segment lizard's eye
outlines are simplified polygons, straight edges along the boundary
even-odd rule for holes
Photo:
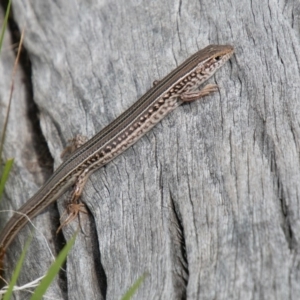
[[[217,61],[219,61],[221,58],[221,56],[216,56],[215,59]]]

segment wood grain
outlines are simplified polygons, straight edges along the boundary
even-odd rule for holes
[[[14,0],[13,4],[14,18],[20,28],[26,27],[25,46],[31,61],[33,97],[27,101],[37,104],[41,129],[54,161],[54,169],[60,164],[60,154],[68,139],[79,133],[90,137],[119,115],[151,87],[154,80],[159,80],[197,50],[209,44],[233,44],[237,53],[226,66],[219,70],[211,81],[219,84],[220,92],[194,103],[180,107],[124,154],[91,177],[82,198],[90,213],[80,219],[81,231],[64,270],[47,295],[60,299],[119,299],[143,272],[150,273],[133,299],[298,299],[300,295],[299,272],[299,200],[300,167],[299,162],[300,120],[299,73],[300,50],[299,33],[300,7],[298,2],[251,1],[212,1],[117,1],[26,1]],[[28,95],[21,78],[16,85],[16,111],[12,113],[4,156],[15,156],[16,165],[7,187],[1,209],[15,209],[33,193],[45,178],[42,167],[38,164],[36,173],[27,165],[39,155],[31,145],[40,141],[32,132],[32,123],[21,104]],[[43,274],[52,259],[44,239],[37,233],[18,284],[23,284]],[[58,222],[55,206],[33,220],[45,236],[54,254],[62,247],[62,237],[54,235]],[[9,250],[8,267],[13,266],[32,227],[28,226]],[[78,221],[63,229],[64,238],[68,239],[78,227]],[[1,79],[9,67],[1,53]],[[9,80],[0,86],[1,96],[9,85]],[[58,204],[60,215],[65,210],[62,198]],[[23,299],[30,294],[18,293],[15,299]],[[5,213],[0,217],[3,224],[10,214]]]

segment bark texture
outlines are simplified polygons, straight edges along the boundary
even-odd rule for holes
[[[235,56],[210,81],[218,84],[221,91],[204,99],[178,108],[125,153],[91,176],[81,198],[90,212],[63,229],[63,234],[55,235],[67,195],[32,221],[37,228],[18,284],[22,285],[43,275],[66,240],[80,227],[80,232],[64,269],[48,291],[46,296],[58,299],[120,299],[137,278],[147,271],[148,275],[133,299],[300,299],[299,247],[300,229],[300,73],[300,1],[226,1],[191,1],[99,0],[57,1],[13,0],[13,18],[21,30],[25,28],[24,46],[30,59],[32,77],[24,66],[19,68],[14,89],[13,103],[3,156],[15,158],[15,165],[6,188],[1,210],[15,210],[33,194],[49,175],[53,158],[53,169],[61,163],[60,154],[69,139],[79,133],[91,137],[125,110],[152,86],[153,81],[162,78],[197,50],[209,44],[231,44],[235,46]],[[5,46],[0,58],[0,127],[7,104],[14,54],[9,39],[11,28],[7,33]],[[18,236],[6,256],[8,278],[33,227],[29,224]],[[15,299],[28,299],[30,294],[24,291],[15,293]],[[9,212],[1,212],[1,226],[13,215]]]

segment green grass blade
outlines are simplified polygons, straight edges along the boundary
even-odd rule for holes
[[[11,4],[11,0],[9,0],[7,6],[4,21],[1,29],[0,38],[0,53],[1,55],[1,51],[4,38],[4,34],[5,34],[8,22],[8,20],[10,12]],[[0,167],[2,164],[2,151],[4,142],[5,132],[5,121],[4,123],[4,130],[1,137],[0,146]]]
[[[14,161],[14,159],[10,159],[6,161],[3,171],[3,173],[0,179],[0,202],[3,193],[5,184],[7,180],[11,169]]]
[[[9,285],[8,289],[3,298],[3,300],[7,300],[11,299],[11,297],[13,290],[14,286],[15,286],[21,270],[29,245],[31,243],[32,237],[30,237],[27,241],[21,255],[19,259],[16,267],[13,273],[12,278]]]
[[[15,75],[17,71],[17,66],[20,59],[20,56],[23,43],[24,35],[24,28],[21,34],[17,55],[15,60],[13,69],[11,85],[10,90],[10,94],[7,108],[7,112],[5,118],[3,126],[3,131],[0,138],[1,138],[0,143],[0,165],[2,165],[2,153],[5,137],[6,131],[8,124],[9,117],[11,104],[12,102],[12,97],[14,89],[14,83]],[[11,0],[9,0],[7,5],[5,19],[2,27],[0,39],[0,52],[1,54],[2,43],[4,38],[5,30],[7,26],[9,14],[11,6]]]
[[[135,282],[129,289],[126,293],[122,298],[122,300],[130,300],[132,297],[136,292],[139,287],[148,275],[149,274],[144,274],[138,278]]]
[[[1,52],[3,40],[4,38],[4,36],[6,29],[8,21],[9,14],[10,12],[11,4],[11,0],[9,0],[7,6],[6,12],[3,24],[1,31],[0,40],[0,52]]]
[[[61,267],[65,261],[66,258],[68,253],[71,249],[75,241],[77,234],[77,232],[67,243],[64,247],[59,254],[56,259],[50,267],[46,275],[41,282],[34,292],[34,293],[30,299],[31,300],[38,300],[42,299],[43,296],[53,280],[60,270]]]

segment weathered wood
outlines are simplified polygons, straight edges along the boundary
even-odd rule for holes
[[[31,60],[32,70],[33,101],[39,108],[40,125],[57,168],[60,162],[60,154],[68,139],[79,133],[90,137],[119,115],[151,87],[153,81],[163,77],[194,52],[210,43],[233,44],[236,48],[236,56],[211,79],[220,86],[220,92],[194,103],[180,107],[125,153],[92,176],[84,191],[82,199],[90,213],[81,217],[81,231],[66,264],[66,269],[47,295],[60,299],[119,299],[143,272],[150,273],[134,299],[298,299],[300,295],[299,272],[299,190],[300,176],[299,153],[300,130],[299,126],[300,80],[299,4],[296,0],[286,3],[274,1],[233,1],[160,1],[27,1],[13,0],[14,17],[20,28],[27,27],[24,43]],[[0,208],[15,209],[37,190],[44,170],[37,164],[35,171],[30,168],[30,162],[37,162],[38,154],[31,145],[39,142],[32,132],[32,124],[25,112],[26,89],[19,78],[16,91],[4,155],[16,157],[16,165],[6,189],[5,201]],[[48,242],[54,253],[61,248],[61,238],[54,235],[58,224],[54,207],[32,220],[47,238],[42,240],[40,233],[35,237],[19,285],[43,275],[52,258],[46,248]],[[8,266],[13,267],[32,226],[26,227],[9,250]],[[7,82],[1,82],[0,94],[7,93],[10,77],[2,75],[10,66],[2,56],[1,75]],[[77,221],[62,230],[67,240],[79,226]],[[64,212],[63,198],[58,204],[60,214]],[[6,213],[0,217],[3,222],[12,214]],[[24,293],[19,293],[15,299],[24,299]]]
[[[41,161],[40,157],[45,157],[43,148],[39,144],[40,136],[37,129],[32,127],[36,124],[36,114],[27,84],[30,79],[26,77],[22,68],[18,66],[16,74],[14,77],[14,84],[12,102],[6,135],[4,151],[3,155],[5,159],[14,158],[14,165],[7,183],[4,196],[1,203],[0,216],[0,223],[1,229],[12,214],[13,210],[17,210],[37,189],[45,180],[49,175],[49,168]],[[58,220],[58,215],[57,211],[52,209],[45,212],[41,218],[37,218],[34,222],[36,229],[34,232],[33,226],[28,226],[20,235],[15,243],[9,249],[7,256],[7,265],[8,273],[6,278],[10,280],[11,272],[20,256],[22,247],[28,238],[31,231],[35,233],[25,262],[23,268],[23,275],[19,283],[23,284],[39,277],[47,271],[54,258],[56,245],[52,243],[48,243],[54,236],[53,222]],[[9,33],[7,30],[5,37],[0,56],[0,121],[1,135],[3,127],[5,116],[7,112],[11,88],[13,69],[15,58],[15,53]],[[52,295],[58,298],[62,298],[61,287],[56,280],[49,290],[48,295]],[[24,299],[30,296],[29,292],[24,291],[16,294],[16,299]],[[3,19],[2,10],[0,18],[2,24]]]

